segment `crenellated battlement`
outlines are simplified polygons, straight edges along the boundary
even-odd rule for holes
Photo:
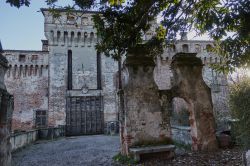
[[[60,10],[60,15],[59,17],[55,17],[51,14],[49,10],[45,9],[40,9],[43,13],[45,21],[44,23],[45,35],[49,42],[50,47],[51,46],[55,46],[76,47],[90,47],[94,46],[98,39],[96,30],[94,29],[93,14],[96,12],[88,12],[84,13],[77,11],[75,11],[69,14],[66,11]]]
[[[197,53],[197,57],[199,57],[202,61],[204,65],[216,63],[222,63],[223,61],[222,57],[216,55],[209,50],[213,47],[214,47],[214,45],[213,41],[208,41],[190,40],[179,40],[174,43],[169,45],[164,49],[164,53],[161,55],[161,59],[163,63],[168,63],[170,64],[174,55],[179,52],[188,53]]]
[[[8,70],[6,75],[7,79],[15,79],[33,76],[41,77],[42,76],[48,76],[48,52],[44,51],[34,51],[16,50],[6,50],[3,55],[4,55],[9,62],[8,66]]]

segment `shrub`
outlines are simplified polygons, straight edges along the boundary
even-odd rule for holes
[[[244,146],[244,147],[249,149],[250,147],[250,78],[244,77],[242,80],[230,86],[230,108],[232,116],[232,118],[236,120],[234,127],[235,129],[234,133],[236,140],[239,144]]]

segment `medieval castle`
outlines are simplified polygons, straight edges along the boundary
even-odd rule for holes
[[[55,126],[66,126],[66,135],[98,134],[117,129],[118,121],[117,86],[116,88],[118,66],[116,61],[109,57],[99,54],[95,49],[95,44],[98,39],[92,18],[93,12],[82,13],[77,11],[71,15],[67,15],[65,11],[61,11],[61,16],[55,19],[47,9],[41,9],[44,16],[44,32],[47,40],[42,40],[42,50],[37,51],[29,50],[4,50],[4,56],[9,60],[9,68],[5,78],[5,83],[9,92],[14,95],[14,109],[12,121],[12,130],[28,130],[33,128],[37,128]],[[172,75],[170,65],[173,56],[178,52],[188,52],[197,53],[197,56],[201,58],[204,65],[203,72],[203,78],[207,84],[211,89],[214,108],[214,112],[217,117],[223,116],[223,113],[228,111],[227,97],[228,95],[228,89],[226,76],[217,73],[210,68],[208,64],[215,63],[219,63],[223,60],[208,52],[208,48],[213,46],[213,41],[202,41],[188,40],[185,36],[180,40],[175,42],[171,48],[166,48],[163,55],[157,58],[154,74],[155,81],[161,90],[170,88]],[[176,98],[173,103],[174,110],[180,110],[185,103],[182,99]],[[154,31],[149,31],[145,39],[153,35]]]

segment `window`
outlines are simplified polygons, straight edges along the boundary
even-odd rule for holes
[[[19,62],[25,62],[26,56],[27,55],[20,54],[19,57]]]
[[[182,47],[183,52],[187,53],[189,50],[188,45],[187,44],[183,44]]]
[[[87,17],[83,17],[81,20],[82,25],[87,25],[88,23],[88,18]]]
[[[38,58],[38,55],[32,55],[31,60],[33,62],[37,62]]]
[[[35,124],[36,128],[40,128],[47,127],[47,111],[45,110],[36,110],[35,113]]]
[[[71,15],[67,16],[67,23],[70,24],[75,24],[76,22],[76,20],[74,16],[69,16]]]

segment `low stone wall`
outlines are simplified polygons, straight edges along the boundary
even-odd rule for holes
[[[31,130],[33,131],[22,132],[11,135],[11,140],[10,138],[11,143],[12,151],[14,151],[27,145],[37,140],[38,140],[38,130]]]
[[[40,139],[52,139],[60,137],[62,137],[65,135],[65,131],[64,127],[60,127],[56,128],[47,128],[34,130],[23,132],[12,134],[10,139],[12,152],[13,151],[14,151],[25,146],[30,144]]]
[[[186,126],[180,126],[172,125],[171,128],[172,139],[177,142],[180,143],[187,145],[192,145],[192,140],[190,132],[191,128],[192,127]]]

